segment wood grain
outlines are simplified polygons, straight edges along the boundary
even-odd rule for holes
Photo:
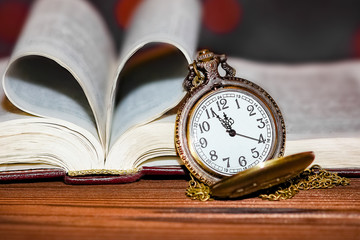
[[[217,200],[206,202],[191,201],[183,194],[188,182],[182,179],[174,180],[141,180],[132,184],[81,186],[67,185],[62,182],[16,183],[0,185],[0,239],[122,239],[202,239],[303,239],[307,237],[313,239],[360,239],[360,179],[354,178],[349,186],[325,190],[317,190],[303,191],[290,200],[275,202],[265,201],[255,197],[241,200]]]

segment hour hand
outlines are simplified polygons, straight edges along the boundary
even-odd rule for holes
[[[224,117],[222,118],[218,115],[216,115],[219,120],[220,121],[222,125],[227,131],[228,132],[232,130],[232,127],[231,127],[234,122],[234,120],[233,119],[228,117],[224,112],[223,115]]]

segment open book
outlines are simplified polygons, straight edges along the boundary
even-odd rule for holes
[[[107,182],[123,182],[135,180],[143,174],[182,174],[181,161],[177,158],[174,143],[174,131],[176,107],[185,95],[182,85],[183,80],[187,74],[187,65],[191,63],[196,51],[200,20],[200,6],[197,0],[147,0],[139,7],[118,53],[102,18],[88,2],[77,0],[39,0],[34,6],[11,58],[3,66],[3,79],[0,88],[0,180],[66,176],[69,183],[93,183],[102,178],[105,183],[108,175],[115,176]],[[315,150],[316,161],[324,167],[360,170],[359,156],[360,110],[360,62],[350,62],[316,65],[292,66],[272,66],[231,58],[227,62],[238,70],[237,76],[246,78],[265,87],[282,108],[288,130],[287,153]]]
[[[84,0],[41,0],[36,2],[12,54],[2,79],[1,93],[2,105],[0,119],[0,171],[55,168],[63,169],[68,175],[103,174],[110,173],[124,175],[135,173],[147,162],[149,166],[158,166],[179,165],[179,160],[171,157],[175,157],[173,138],[174,119],[169,113],[181,100],[185,94],[181,84],[187,73],[187,66],[193,59],[196,49],[201,12],[198,0],[155,0],[145,1],[139,6],[119,51],[115,49],[115,43],[105,24],[104,20],[89,2]],[[164,160],[155,161],[149,160],[162,156],[170,156]]]

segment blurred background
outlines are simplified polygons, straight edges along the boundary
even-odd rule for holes
[[[201,0],[203,11],[201,32],[199,40],[199,48],[208,48],[216,52],[251,60],[266,62],[293,63],[316,62],[326,62],[360,58],[360,1],[356,0],[232,0]],[[32,4],[33,0],[0,0],[0,57],[8,56],[11,52]],[[121,41],[128,26],[130,17],[136,7],[142,0],[89,0],[100,12],[104,16],[111,31],[118,43]]]

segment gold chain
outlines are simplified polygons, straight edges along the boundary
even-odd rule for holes
[[[289,199],[295,196],[300,190],[321,189],[325,189],[332,188],[336,186],[345,186],[350,184],[350,180],[344,177],[340,177],[337,173],[332,173],[327,171],[323,169],[318,165],[313,165],[310,169],[306,169],[295,178],[291,179],[284,183],[269,189],[265,190],[266,192],[259,195],[263,200],[267,200],[276,201]],[[194,200],[198,200],[202,201],[213,200],[211,197],[211,188],[208,186],[195,180],[191,174],[191,180],[189,181],[189,185],[186,190],[186,195]]]
[[[201,183],[194,179],[192,175],[190,173],[191,180],[189,181],[189,185],[186,190],[186,196],[187,196],[193,200],[198,200],[202,201],[213,200],[211,197],[211,188],[203,183]]]
[[[270,200],[274,201],[283,200],[289,199],[295,196],[300,190],[321,189],[327,189],[332,188],[336,186],[345,186],[350,184],[350,180],[344,177],[340,177],[337,173],[332,173],[327,171],[323,169],[318,165],[313,165],[310,169],[306,169],[298,176],[279,186],[274,189],[267,190],[267,193],[258,195],[264,200]]]

